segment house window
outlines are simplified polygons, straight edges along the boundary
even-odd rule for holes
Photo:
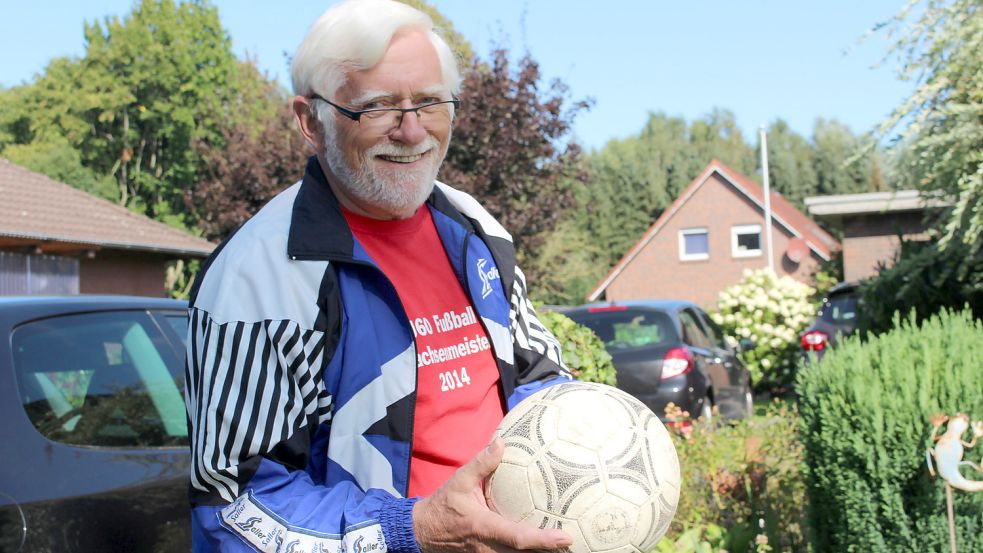
[[[754,257],[762,255],[761,240],[761,225],[744,225],[732,227],[731,232],[732,257]]]
[[[697,260],[705,260],[709,258],[709,249],[708,232],[706,228],[693,228],[679,231],[679,254],[680,260],[686,261]]]

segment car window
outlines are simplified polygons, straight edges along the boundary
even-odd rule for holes
[[[124,447],[150,447],[184,445],[188,444],[186,418],[183,397],[183,366],[147,313],[139,311],[120,311],[61,316],[28,323],[15,329],[11,338],[19,391],[24,408],[35,427],[45,436],[59,442],[81,445]]]
[[[706,348],[711,347],[711,342],[697,321],[696,316],[690,309],[685,309],[679,312],[679,316],[683,329],[683,340],[688,344],[699,347]]]
[[[701,310],[697,310],[697,314],[707,332],[707,335],[710,341],[717,347],[721,349],[727,350],[728,346],[725,340],[723,331],[706,313]]]
[[[828,298],[822,307],[819,318],[828,322],[837,323],[851,322],[856,318],[857,310],[857,296],[849,294],[842,294]]]
[[[167,323],[181,341],[182,345],[187,346],[187,340],[189,320],[187,314],[165,314],[164,318]]]
[[[602,341],[609,352],[618,352],[653,346],[664,345],[677,340],[671,321],[665,313],[655,311],[630,309],[617,311],[606,311],[590,313],[574,313],[569,315],[574,321],[591,329]]]

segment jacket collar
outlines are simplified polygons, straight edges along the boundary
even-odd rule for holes
[[[320,260],[353,261],[354,237],[341,211],[340,205],[329,185],[316,156],[311,156],[308,161],[302,182],[293,206],[287,246],[287,253],[290,258],[296,260]],[[427,202],[432,208],[445,214],[466,228],[474,228],[453,206],[443,193],[435,186]]]

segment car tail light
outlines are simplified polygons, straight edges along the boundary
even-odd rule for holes
[[[616,311],[623,311],[627,310],[627,306],[621,305],[609,305],[607,306],[599,306],[589,307],[588,310],[589,313],[607,312]]]
[[[693,369],[694,359],[691,352],[685,348],[672,348],[665,355],[662,369],[661,380],[672,378],[689,372]]]
[[[803,334],[800,338],[801,346],[804,351],[819,351],[824,349],[828,343],[829,337],[827,333],[817,330],[813,330]]]

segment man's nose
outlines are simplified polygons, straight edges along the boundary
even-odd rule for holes
[[[393,140],[408,144],[418,144],[424,140],[428,133],[421,123],[419,115],[415,112],[410,111],[402,114],[399,124],[394,130],[390,136]]]

